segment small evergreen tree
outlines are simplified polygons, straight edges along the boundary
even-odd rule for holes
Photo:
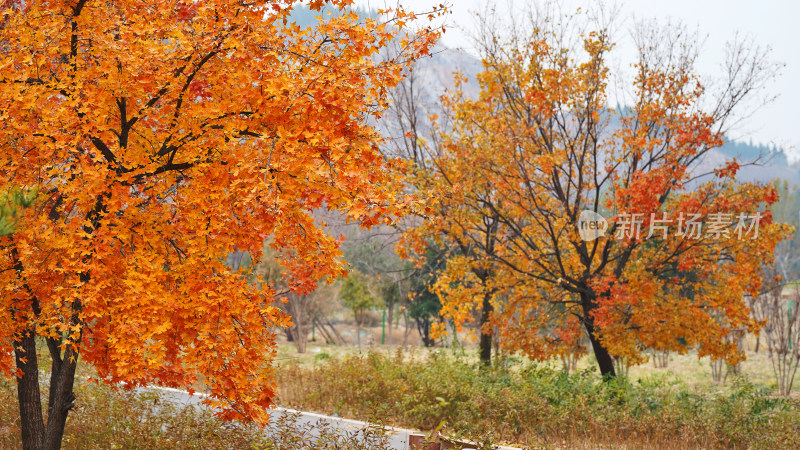
[[[340,297],[346,307],[352,311],[356,324],[357,346],[361,346],[360,334],[362,325],[367,311],[382,305],[382,299],[374,294],[371,289],[369,278],[361,272],[357,270],[351,270],[347,278],[343,279],[340,293]]]

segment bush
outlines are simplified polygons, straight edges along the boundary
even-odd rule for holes
[[[91,383],[79,383],[76,387],[76,408],[70,413],[64,434],[63,449],[103,448],[108,449],[161,449],[168,448],[193,449],[267,449],[296,450],[307,449],[311,441],[316,449],[347,449],[366,450],[390,448],[381,426],[375,426],[361,430],[354,430],[342,435],[336,433],[325,423],[299,423],[297,414],[277,414],[273,426],[264,429],[252,424],[224,423],[216,419],[204,408],[185,407],[168,402],[157,392],[148,391],[144,393],[117,391],[108,386]],[[0,378],[0,449],[21,448],[19,418],[13,381]]]
[[[736,382],[732,393],[725,394],[692,390],[680,383],[668,381],[664,376],[653,376],[633,383],[623,376],[603,384],[591,370],[570,374],[543,364],[519,364],[504,368],[485,368],[442,353],[434,353],[426,359],[398,352],[393,355],[377,352],[343,359],[331,358],[313,367],[287,366],[278,370],[280,402],[289,406],[369,420],[379,416],[385,422],[426,430],[434,429],[444,422],[449,432],[490,443],[511,442],[531,446],[549,445],[560,442],[570,445],[620,445],[683,448],[689,446],[718,447],[800,448],[800,414],[797,401],[774,397],[768,388],[755,386],[742,378]]]

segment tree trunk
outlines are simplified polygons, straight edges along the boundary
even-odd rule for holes
[[[419,318],[415,319],[417,326],[418,331],[423,344],[426,347],[433,347],[435,344],[435,340],[431,339],[430,334],[431,323],[429,318]]]
[[[583,312],[583,322],[592,346],[593,351],[597,361],[603,379],[607,380],[616,376],[613,359],[608,351],[602,344],[595,334],[595,327],[593,322],[592,313],[595,307],[595,303],[594,298],[585,294],[581,294],[581,300]]]
[[[361,348],[360,329],[360,322],[356,316],[355,323],[356,321],[356,336],[357,346],[360,351]]]
[[[22,375],[17,381],[23,445],[23,449],[40,450],[57,450],[61,448],[62,441],[67,418],[70,411],[74,406],[75,396],[73,391],[76,371],[79,355],[69,344],[62,354],[62,339],[46,338],[52,361],[50,378],[47,421],[45,426],[41,401],[37,354],[34,334],[31,329],[15,343],[15,353],[16,367],[22,371]],[[74,312],[70,322],[75,323],[78,319],[78,314]],[[76,346],[80,342],[82,331],[77,338]],[[80,310],[80,303],[76,302],[75,309]]]
[[[23,372],[17,379],[17,386],[21,423],[21,429],[23,449],[38,450],[43,447],[45,430],[38,375],[38,361],[34,333],[29,329],[20,339],[14,342],[14,349],[17,369]]]
[[[306,320],[304,303],[306,299],[299,296],[295,296],[290,300],[290,304],[294,303],[291,308],[294,325],[292,328],[294,341],[297,353],[302,354],[306,352],[307,337]]]
[[[478,327],[480,332],[479,351],[479,357],[480,361],[484,366],[488,366],[491,364],[492,342],[492,328],[485,326],[489,320],[489,318],[493,310],[493,307],[490,301],[491,297],[491,293],[485,293],[483,298],[481,315]]]
[[[306,353],[307,343],[307,334],[302,322],[298,321],[295,324],[292,330],[293,332],[293,340],[297,353],[302,354]]]
[[[458,335],[458,330],[454,323],[453,322],[449,322],[449,324],[453,338],[453,344],[454,348],[464,349],[463,348],[463,346],[460,341]]]
[[[290,337],[289,341],[295,345],[297,353],[305,353],[307,344],[307,332],[306,304],[307,298],[293,293],[288,296],[289,301],[286,306],[286,311],[292,317],[293,326],[287,329],[287,333]]]
[[[64,358],[58,358],[58,364],[55,362],[60,355],[54,355],[54,368],[57,365],[59,369],[52,371],[50,383],[50,393],[47,425],[44,438],[44,450],[57,450],[61,448],[61,443],[68,414],[74,405],[75,397],[73,390],[76,370],[79,355],[68,347],[64,353]]]
[[[325,322],[331,331],[336,337],[339,341],[339,344],[343,345],[347,344],[345,340],[330,321],[326,316],[325,318]]]
[[[336,343],[335,339],[331,335],[319,321],[315,316],[312,322],[312,326],[319,331],[325,341],[326,344],[334,344]]]
[[[603,379],[607,379],[615,377],[616,373],[614,368],[613,359],[607,349],[604,348],[602,344],[594,335],[594,326],[587,323],[586,328],[589,334],[589,338]]]
[[[495,360],[497,360],[497,358],[501,356],[500,347],[500,341],[498,338],[499,329],[495,326],[492,327],[493,333],[492,345],[494,352],[495,356]]]
[[[69,332],[64,337],[59,330],[53,334],[58,338],[50,337],[45,339],[52,360],[50,378],[47,421],[45,426],[42,412],[34,328],[21,337],[19,350],[15,344],[15,357],[17,368],[23,370],[23,375],[18,381],[18,396],[22,425],[23,448],[51,450],[60,450],[67,418],[75,403],[74,386],[76,370],[79,358],[79,347],[83,336],[82,301],[78,299],[71,304],[72,310],[67,330],[78,329],[77,336],[73,338]],[[84,233],[91,235],[99,226],[100,221],[106,210],[104,202],[110,197],[110,192],[99,195],[93,208],[86,216],[88,223],[83,226]],[[32,309],[37,318],[41,315],[40,303],[22,276],[23,267],[15,247],[11,251],[15,262],[14,267],[24,287],[31,296]],[[83,286],[92,280],[89,272],[79,272],[79,280]],[[92,255],[85,255],[81,261],[88,262]],[[50,216],[54,220],[58,218]]]

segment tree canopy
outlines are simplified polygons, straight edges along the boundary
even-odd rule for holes
[[[684,352],[696,348],[699,355],[738,361],[743,355],[726,336],[738,329],[758,330],[742,297],[758,294],[762,264],[772,260],[775,244],[786,236],[791,227],[774,222],[768,207],[779,198],[774,186],[735,181],[738,163],[733,161],[703,174],[701,163],[712,149],[720,146],[739,109],[776,74],[766,51],[742,42],[731,43],[721,84],[705,85],[693,67],[697,56],[697,36],[680,26],[639,23],[631,33],[638,52],[630,85],[630,107],[615,109],[608,106],[609,85],[622,79],[611,72],[609,53],[613,47],[608,26],[586,11],[564,16],[544,8],[523,15],[506,29],[485,19],[478,42],[485,70],[478,75],[479,98],[464,96],[459,77],[455,89],[443,97],[444,109],[429,151],[429,170],[418,170],[416,187],[431,199],[428,221],[406,233],[406,242],[421,256],[431,238],[455,247],[437,291],[449,316],[460,322],[471,320],[470,312],[485,295],[493,295],[492,324],[500,330],[502,345],[540,359],[573,350],[582,331],[588,337],[603,375],[614,376],[613,357],[641,362],[646,348]]]
[[[23,438],[35,448],[57,446],[73,399],[72,387],[77,359],[96,367],[98,379],[130,388],[143,385],[190,386],[202,375],[223,418],[264,420],[275,393],[270,362],[274,355],[274,330],[290,320],[271,304],[273,292],[267,283],[251,283],[224,264],[226,254],[246,250],[257,262],[266,237],[279,249],[292,291],[309,292],[320,279],[333,279],[343,273],[338,239],[327,235],[310,213],[317,208],[329,208],[366,227],[392,216],[403,202],[394,172],[400,163],[384,159],[377,149],[378,135],[367,123],[382,114],[388,89],[399,81],[407,64],[427,52],[439,33],[433,29],[409,30],[415,16],[399,8],[366,19],[348,10],[349,0],[310,1],[306,4],[317,12],[324,4],[340,12],[303,29],[288,19],[292,9],[290,1],[168,0],[155,2],[73,0],[3,2],[0,12],[0,186],[39,190],[38,202],[23,212],[14,235],[2,238],[2,307],[0,311],[0,352],[17,358],[0,357],[0,372],[20,376],[22,417],[37,417],[23,428]],[[39,399],[34,336],[45,338],[53,360],[48,420],[45,432]],[[390,59],[380,52],[391,42],[401,48]]]

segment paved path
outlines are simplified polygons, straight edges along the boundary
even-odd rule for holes
[[[300,426],[312,428],[321,421],[329,424],[330,428],[339,431],[343,434],[356,432],[366,428],[368,423],[360,421],[285,408],[275,407],[273,414],[273,420],[277,420],[281,414],[293,414],[296,418],[295,423]],[[199,406],[204,398],[205,394],[197,393],[190,395],[185,391],[169,388],[152,387],[140,389],[147,389],[160,392],[166,400],[178,405]],[[420,434],[413,430],[390,427],[386,427],[389,443],[393,449],[404,450],[409,449],[409,435],[413,433]]]
[[[370,425],[366,422],[285,408],[275,407],[272,418],[277,421],[281,414],[292,414],[296,418],[294,422],[301,427],[307,427],[312,430],[322,422],[327,424],[331,430],[335,430],[342,434],[362,431]],[[169,388],[157,387],[141,388],[159,392],[168,400],[178,405],[193,406],[199,406],[206,395],[198,392],[191,395],[185,391]],[[392,427],[384,427],[388,438],[389,445],[395,450],[409,450],[409,435],[414,434],[423,434],[415,430]],[[497,445],[496,450],[521,450],[516,448]]]

